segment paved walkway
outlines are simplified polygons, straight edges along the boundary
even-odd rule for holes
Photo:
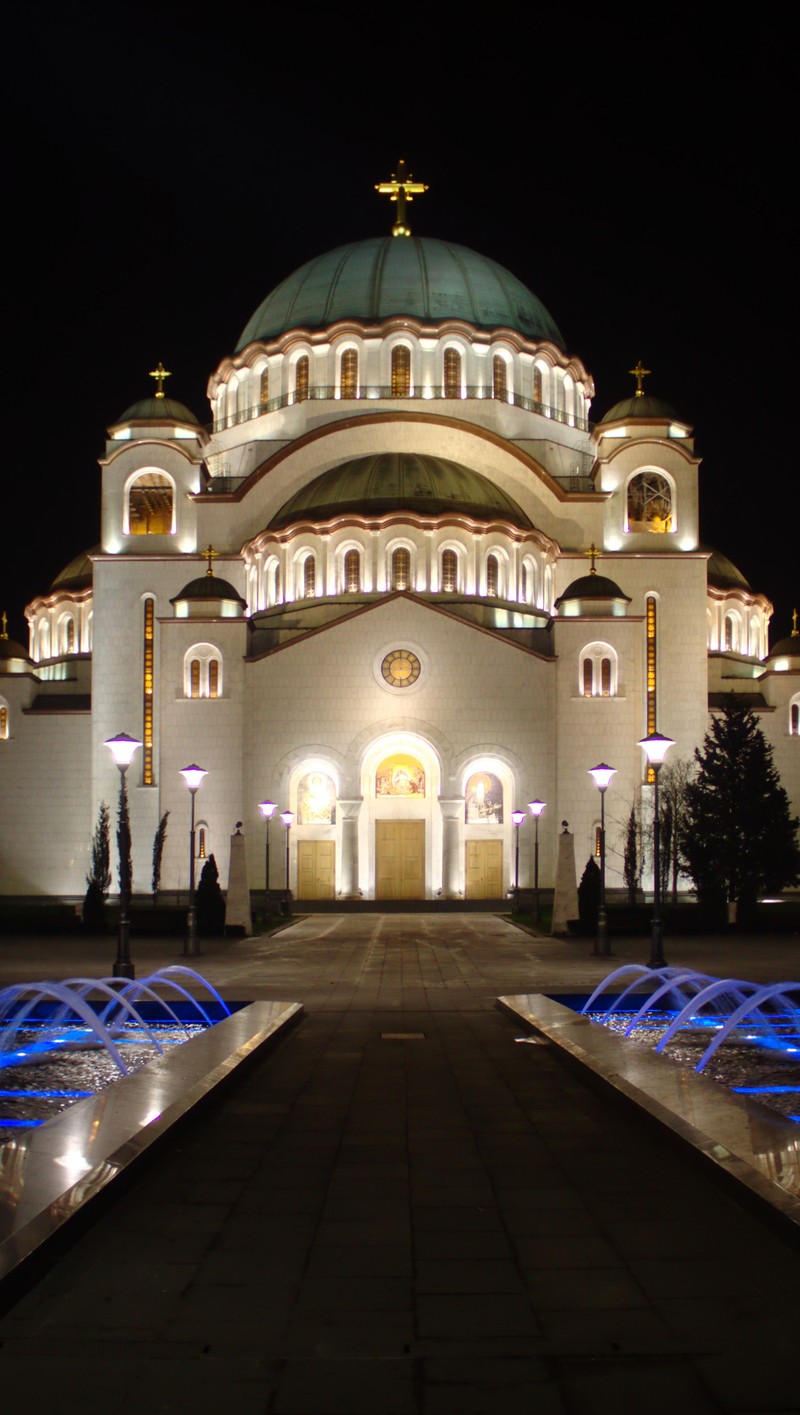
[[[658,1132],[587,1088],[544,1046],[515,1043],[515,1026],[493,1007],[499,993],[587,986],[608,971],[580,943],[552,944],[485,916],[359,915],[307,919],[271,940],[220,945],[200,965],[227,995],[300,998],[307,1018],[226,1097],[180,1133],[174,1143],[0,1323],[0,1388],[10,1409],[103,1412],[180,1411],[270,1415],[546,1415],[550,1412],[796,1412],[800,1406],[796,1363],[800,1325],[800,1262],[797,1255],[726,1197]],[[689,940],[673,960],[756,977],[797,974],[785,944],[768,944],[745,966],[746,946]],[[67,944],[36,947],[37,963],[52,976],[105,968],[105,954],[77,959]],[[31,971],[17,946],[0,940],[0,982]],[[169,960],[161,944],[135,948],[140,964]],[[422,1033],[419,1039],[383,1040],[385,1032]]]

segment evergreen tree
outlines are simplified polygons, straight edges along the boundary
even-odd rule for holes
[[[659,778],[659,801],[661,824],[661,881],[662,899],[666,901],[671,886],[672,905],[677,904],[678,878],[681,871],[682,842],[686,824],[687,790],[692,773],[692,763],[686,760],[677,759],[662,766]]]
[[[601,893],[601,871],[594,858],[589,856],[578,890],[578,907],[581,932],[591,936],[597,933]]]
[[[154,838],[152,861],[152,885],[153,903],[155,907],[160,886],[163,851],[166,837],[168,816],[170,812],[166,811],[161,819]]]
[[[106,897],[111,884],[110,855],[110,822],[109,809],[105,802],[101,803],[92,842],[92,856],[91,871],[86,875],[87,887],[83,907],[83,924],[88,933],[103,933],[105,926],[105,911]]]
[[[639,827],[634,806],[631,806],[626,832],[623,860],[623,878],[628,894],[628,901],[630,905],[635,905],[640,878],[639,847]]]
[[[119,872],[120,894],[124,894],[130,902],[132,891],[132,879],[131,834],[127,787],[124,773],[121,779],[121,787],[119,803],[117,837],[119,861]]]
[[[732,694],[721,715],[715,716],[702,748],[695,751],[697,775],[686,787],[686,816],[682,839],[683,860],[701,901],[724,907],[729,900],[747,908],[764,892],[777,892],[800,879],[800,849],[797,838],[798,818],[791,817],[788,798],[773,764],[773,749],[768,745],[752,710]]]
[[[223,933],[225,924],[225,901],[218,880],[218,870],[214,856],[212,853],[204,864],[197,889],[196,900],[198,932],[203,936],[216,936]]]

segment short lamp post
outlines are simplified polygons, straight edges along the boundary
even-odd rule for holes
[[[259,803],[259,809],[266,824],[265,861],[264,915],[264,930],[265,932],[271,927],[270,861],[270,827],[271,819],[277,807],[276,803],[266,800]]]
[[[663,930],[661,916],[661,888],[659,792],[659,774],[669,749],[674,745],[674,741],[657,732],[652,732],[638,742],[644,752],[649,766],[653,768],[654,780],[653,866],[654,871],[653,890],[653,912],[651,924],[651,953],[649,965],[653,970],[667,966],[663,951]]]
[[[281,820],[286,828],[285,871],[285,887],[283,913],[287,917],[291,915],[290,871],[290,832],[294,817],[294,812],[287,810],[281,813]]]
[[[129,892],[130,833],[129,818],[126,802],[126,772],[136,752],[143,743],[123,732],[105,742],[111,753],[120,773],[118,816],[119,877],[120,911],[116,959],[113,965],[113,976],[131,979],[135,978],[135,969],[130,957]]]
[[[515,829],[515,865],[514,888],[514,898],[513,903],[514,913],[519,913],[519,831],[520,825],[525,821],[526,816],[524,811],[516,810],[512,812],[512,819]]]
[[[196,956],[200,953],[197,930],[197,918],[195,884],[195,795],[208,772],[194,763],[179,771],[185,781],[191,796],[190,853],[189,882],[189,905],[187,919],[187,930],[184,956]]]
[[[610,952],[607,923],[606,900],[606,854],[604,801],[605,793],[612,778],[617,771],[603,762],[589,770],[600,793],[601,801],[600,852],[600,865],[601,879],[597,929],[594,954],[598,956],[608,956]]]
[[[535,825],[534,864],[534,922],[538,926],[540,922],[539,864],[539,820],[545,808],[545,802],[537,799],[529,803],[528,808],[534,819]]]

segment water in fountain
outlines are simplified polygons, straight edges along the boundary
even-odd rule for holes
[[[607,975],[582,1008],[582,1012],[633,1039],[655,1041],[659,1054],[671,1047],[670,1056],[703,1072],[710,1064],[715,1076],[736,1091],[756,1095],[796,1121],[800,1088],[800,982],[786,982],[761,985],[739,979],[718,979],[691,969],[664,968],[654,969],[629,963]],[[609,989],[624,982],[619,994]]]
[[[210,1025],[215,1021],[206,1005],[192,996],[183,983],[195,983],[207,993],[217,1014],[230,1015],[230,1009],[212,985],[193,969],[177,965],[161,969],[141,980],[72,978],[63,983],[41,982],[18,984],[0,991],[0,1083],[0,1098],[14,1103],[14,1113],[0,1120],[0,1130],[38,1124],[74,1100],[90,1094]],[[41,1116],[41,1102],[46,1101],[47,1116]],[[146,1004],[148,1017],[141,1015]],[[176,1008],[191,1018],[181,1017]]]

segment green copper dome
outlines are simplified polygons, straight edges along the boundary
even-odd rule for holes
[[[347,461],[325,472],[300,491],[283,506],[271,523],[272,529],[279,529],[301,520],[323,521],[342,515],[380,516],[401,510],[432,517],[456,511],[479,521],[502,519],[524,529],[531,529],[531,522],[513,500],[481,474],[460,464],[439,457],[404,453],[383,453]]]
[[[255,340],[272,340],[290,329],[322,329],[342,319],[353,318],[370,324],[395,316],[409,316],[431,324],[455,317],[483,329],[510,328],[534,340],[547,339],[564,349],[564,339],[545,307],[517,278],[499,264],[464,247],[434,238],[390,237],[368,239],[337,248],[306,263],[278,285],[257,309],[238,342],[237,353]]]
[[[680,421],[678,416],[667,402],[659,398],[645,394],[638,396],[634,394],[615,404],[601,419],[601,424],[624,420],[636,419]]]
[[[137,402],[122,413],[115,426],[131,421],[152,422],[161,422],[166,421],[198,425],[198,419],[185,405],[169,397],[158,398],[151,396]]]

